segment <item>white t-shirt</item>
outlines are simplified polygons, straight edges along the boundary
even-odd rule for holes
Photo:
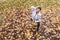
[[[41,16],[42,14],[40,12],[36,14],[36,7],[32,6],[31,7],[32,15],[32,19],[36,22],[40,22],[41,20]]]

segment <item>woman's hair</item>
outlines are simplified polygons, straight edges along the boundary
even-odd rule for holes
[[[41,10],[41,7],[38,7],[36,8]]]

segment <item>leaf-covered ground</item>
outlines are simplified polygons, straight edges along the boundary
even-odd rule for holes
[[[4,9],[4,10],[0,12],[0,40],[35,40],[35,38],[40,40],[44,40],[42,39],[47,40],[59,40],[60,38],[60,14],[59,16],[60,12],[59,14],[60,9],[55,9],[54,7],[54,11],[52,7],[52,9],[45,9],[47,10],[43,9],[42,8],[42,12],[43,16],[42,14],[42,19],[40,28],[38,32],[37,31],[35,35],[36,26],[35,28],[36,24],[36,23],[32,21],[30,21],[29,17],[31,13],[27,11],[17,8],[16,9],[12,8],[13,9]],[[56,12],[55,13],[55,11],[56,11]]]

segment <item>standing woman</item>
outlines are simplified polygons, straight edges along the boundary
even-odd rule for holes
[[[31,6],[31,8],[30,8],[32,12],[32,15],[31,20],[34,20],[35,21],[37,25],[36,24],[37,30],[35,31],[39,31],[39,30],[41,19],[42,14],[41,13],[41,7],[37,7]]]

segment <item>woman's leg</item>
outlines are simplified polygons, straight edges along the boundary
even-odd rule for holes
[[[37,22],[37,31],[39,31],[40,22]]]

